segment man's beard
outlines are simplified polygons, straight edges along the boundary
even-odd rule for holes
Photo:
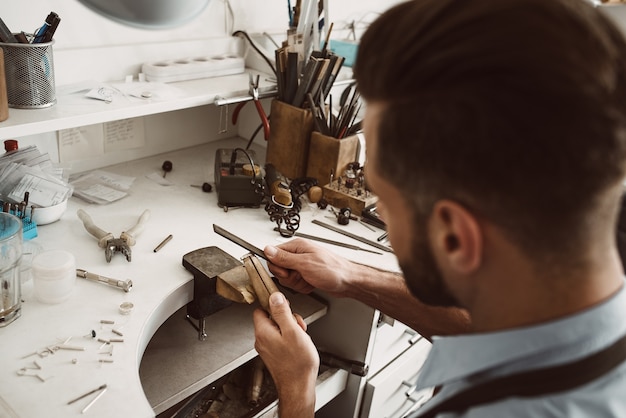
[[[427,219],[418,215],[417,227],[413,236],[411,252],[412,259],[408,260],[399,260],[399,264],[404,275],[407,286],[412,294],[426,305],[447,307],[451,306],[460,307],[456,298],[451,294],[444,281],[435,260],[428,241],[428,235],[425,223],[422,219]]]

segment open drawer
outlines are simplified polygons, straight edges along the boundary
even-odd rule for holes
[[[198,332],[185,320],[186,307],[181,308],[167,319],[156,332],[148,344],[141,361],[139,373],[144,392],[155,413],[159,414],[175,406],[244,365],[257,356],[254,346],[254,332],[252,313],[257,305],[234,304],[206,318],[207,339],[203,341],[198,340]],[[326,314],[327,306],[318,300],[306,295],[293,293],[288,296],[293,311],[302,315],[306,323],[310,324]],[[318,379],[320,390],[318,394],[318,402],[327,402],[343,390],[347,380],[347,372],[334,370],[322,373]]]

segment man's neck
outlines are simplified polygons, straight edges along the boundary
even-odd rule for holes
[[[617,254],[607,257],[604,263],[598,263],[586,273],[564,277],[548,277],[524,276],[512,272],[508,280],[493,280],[494,285],[476,296],[468,309],[471,315],[473,329],[477,332],[487,332],[532,325],[571,315],[601,303],[616,293],[624,285],[623,270]],[[547,287],[545,283],[549,280],[552,284]]]

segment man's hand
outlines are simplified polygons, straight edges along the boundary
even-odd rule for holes
[[[315,396],[315,385],[319,367],[319,356],[312,341],[306,332],[306,325],[301,316],[292,314],[289,304],[282,293],[276,292],[270,295],[270,316],[264,311],[260,309],[255,310],[253,316],[255,328],[255,348],[263,360],[273,379],[277,389],[279,398],[279,412],[281,418],[305,418],[314,416]]]
[[[331,252],[306,240],[296,238],[276,247],[272,246],[265,247],[264,252],[267,258],[269,269],[282,285],[302,293],[309,293],[317,288],[337,297],[344,296],[345,286],[345,275],[353,273],[355,269],[354,264],[347,260],[338,256]]]

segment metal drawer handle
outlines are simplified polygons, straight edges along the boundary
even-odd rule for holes
[[[413,345],[423,338],[422,336],[415,331],[409,328],[406,328],[404,331],[405,334],[408,334],[412,336],[408,341],[410,345]]]
[[[413,403],[401,416],[401,418],[406,418],[420,407],[422,406],[425,401],[429,398],[429,391],[425,390],[426,391],[421,391],[417,392],[418,396],[414,398],[409,395],[407,401]],[[415,387],[413,387],[411,393],[412,395],[415,391]],[[405,384],[405,382],[402,383]]]

